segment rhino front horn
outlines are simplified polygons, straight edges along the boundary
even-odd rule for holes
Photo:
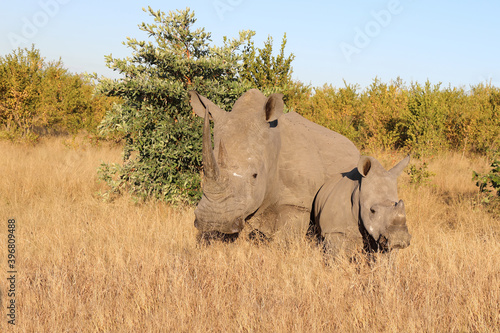
[[[219,169],[215,159],[214,153],[212,147],[210,126],[208,106],[205,111],[204,124],[203,128],[202,149],[202,154],[204,174],[207,179],[211,179],[216,180],[219,176]]]

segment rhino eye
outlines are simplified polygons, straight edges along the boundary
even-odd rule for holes
[[[255,173],[251,176],[255,179],[256,179],[258,175],[256,174],[258,173]]]
[[[376,211],[374,208],[370,208],[370,212],[374,214]]]

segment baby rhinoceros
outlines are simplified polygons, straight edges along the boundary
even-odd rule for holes
[[[318,192],[314,202],[313,213],[314,222],[323,239],[326,250],[334,256],[343,253],[350,255],[363,248],[369,252],[376,251],[384,252],[394,249],[401,249],[409,246],[411,237],[408,231],[404,204],[402,200],[398,200],[397,189],[397,178],[409,162],[409,155],[388,171],[373,157],[361,156],[356,168],[349,172],[341,174],[328,180]]]

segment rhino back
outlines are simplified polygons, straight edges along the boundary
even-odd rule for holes
[[[314,196],[326,180],[351,170],[356,166],[360,156],[359,151],[351,141],[340,134],[327,129],[308,120],[293,111],[282,116],[279,121],[281,137],[281,151],[278,165],[279,169],[280,181],[281,204],[292,205],[311,209]]]

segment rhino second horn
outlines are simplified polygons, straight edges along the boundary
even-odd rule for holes
[[[219,147],[218,162],[220,167],[223,168],[227,167],[227,152],[225,148],[224,144],[222,140],[221,139],[219,143]]]
[[[208,106],[205,111],[204,124],[203,128],[202,149],[202,154],[204,174],[207,179],[211,179],[216,180],[219,176],[219,169],[215,159],[214,153],[212,147],[209,114]]]

